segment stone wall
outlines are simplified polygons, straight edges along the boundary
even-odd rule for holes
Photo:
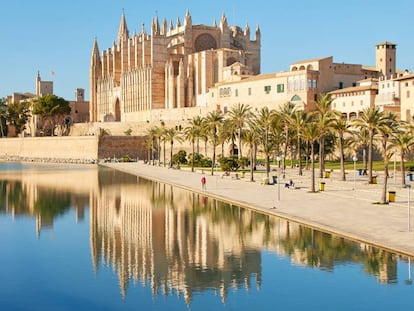
[[[97,136],[71,136],[67,137],[50,137],[8,138],[0,139],[0,159],[14,160],[50,162],[69,163],[95,163],[99,160],[106,158],[115,158],[119,159],[125,156],[128,156],[133,159],[142,159],[146,156],[145,143],[145,138],[137,136],[105,136],[101,137]]]

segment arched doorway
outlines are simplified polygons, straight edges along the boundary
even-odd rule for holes
[[[115,120],[113,121],[117,122],[121,121],[121,117],[120,104],[119,98],[117,98],[115,104],[114,115],[115,113]]]

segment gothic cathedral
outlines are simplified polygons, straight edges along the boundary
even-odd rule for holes
[[[201,25],[193,25],[190,13],[187,11],[182,25],[178,17],[175,27],[164,19],[160,26],[158,17],[153,18],[150,35],[145,31],[144,24],[139,34],[135,32],[130,36],[124,12],[122,15],[118,33],[118,42],[100,54],[96,37],[93,46],[90,70],[90,122],[116,122],[148,120],[148,116],[155,110],[167,110],[171,113],[176,110],[208,106],[209,89],[218,83],[232,80],[232,77],[255,75],[260,74],[260,31],[257,26],[254,40],[250,40],[250,30],[247,24],[243,30],[237,26],[228,26],[227,19],[223,13],[219,25],[214,22],[213,26]]]

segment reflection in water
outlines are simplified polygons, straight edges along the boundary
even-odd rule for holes
[[[36,217],[38,235],[43,228],[53,226],[54,219],[64,214],[71,208],[76,208],[78,217],[83,218],[86,209],[90,206],[90,245],[94,270],[111,267],[118,275],[122,295],[126,297],[129,285],[138,283],[151,288],[153,295],[179,295],[184,297],[190,304],[195,294],[207,291],[215,291],[225,303],[229,290],[240,289],[248,290],[252,287],[260,289],[262,282],[262,249],[290,258],[292,264],[316,268],[329,272],[333,271],[336,265],[354,263],[362,265],[367,274],[376,276],[380,283],[393,283],[397,281],[397,261],[399,256],[365,244],[353,242],[340,237],[314,230],[289,221],[227,204],[167,185],[106,169],[55,170],[46,171],[41,170],[25,171],[25,175],[17,172],[0,173],[0,213],[11,213],[15,217],[22,215]]]

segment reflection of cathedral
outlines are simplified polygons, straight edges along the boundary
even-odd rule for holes
[[[201,206],[196,195],[161,184],[141,181],[138,185],[130,186],[121,190],[105,189],[103,197],[97,199],[91,209],[91,246],[95,268],[98,268],[100,259],[116,269],[119,277],[122,294],[126,296],[127,286],[131,279],[136,283],[141,282],[152,288],[153,295],[170,295],[174,293],[184,296],[187,302],[191,301],[194,292],[215,289],[225,301],[229,287],[250,287],[252,282],[256,282],[256,286],[260,287],[261,277],[261,249],[263,242],[264,226],[242,236],[243,226],[250,227],[253,220],[250,211],[240,211],[240,215],[226,222],[220,217],[218,222],[211,222],[211,214],[219,214],[224,210],[222,206]]]

